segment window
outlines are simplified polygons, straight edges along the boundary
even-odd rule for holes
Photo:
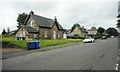
[[[23,37],[27,36],[26,35],[24,31],[23,33]]]
[[[37,38],[37,34],[34,34],[34,38]]]
[[[28,36],[28,32],[27,31],[26,36]]]
[[[32,19],[30,23],[30,24],[32,28],[32,22],[33,24]]]
[[[56,39],[56,31],[53,31],[53,38]]]
[[[47,30],[45,30],[45,37],[47,37]]]
[[[33,22],[35,21],[31,20],[30,23],[31,27],[35,26],[34,25]]]

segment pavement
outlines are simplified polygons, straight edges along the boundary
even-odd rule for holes
[[[118,62],[117,57],[118,59],[118,43],[117,38],[109,38],[111,39],[103,40],[99,40],[94,43],[91,43],[79,44],[68,46],[61,48],[51,50],[43,52],[33,52],[28,54],[20,55],[22,56],[13,57],[6,59],[4,59],[2,60],[3,66],[2,65],[3,70],[116,70],[116,65]]]
[[[16,52],[25,51],[23,49],[17,48],[1,48],[0,51],[1,52],[4,54]]]
[[[37,49],[25,50],[13,48],[6,48],[2,49],[2,59],[6,59],[10,58],[24,55],[29,54],[35,52],[41,52],[49,50],[61,48],[74,45],[81,44],[81,42],[74,42],[72,43],[64,44],[53,46],[46,47]]]

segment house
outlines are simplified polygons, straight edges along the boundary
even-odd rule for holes
[[[63,38],[66,39],[67,37],[67,29],[63,29]]]
[[[96,27],[90,27],[92,28],[88,30],[88,34],[90,35],[94,35],[97,34],[97,31]]]
[[[35,15],[33,11],[31,11],[25,21],[23,26],[22,26],[17,30],[16,35],[18,37],[25,37],[25,39],[35,39],[33,38],[38,39],[62,39],[64,34],[65,37],[65,33],[63,28],[59,23],[57,20],[56,16],[55,19],[51,19],[37,15]]]
[[[72,30],[71,30],[70,34],[77,34],[81,36],[87,36],[87,32],[85,28],[83,27],[85,26],[81,27],[77,27],[77,26]]]

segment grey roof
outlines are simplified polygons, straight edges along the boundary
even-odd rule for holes
[[[39,31],[37,31],[33,28],[29,26],[23,26],[24,30],[25,29],[30,33],[37,33]]]
[[[58,23],[60,22],[56,21],[59,29],[63,29],[63,27]]]
[[[84,28],[80,28],[80,29],[83,33],[87,33],[86,29]]]
[[[36,15],[33,14],[32,17],[37,23],[39,26],[46,27],[52,27],[52,23],[53,24],[56,22],[54,20],[40,16]]]
[[[79,31],[80,30],[82,31],[80,32],[87,33],[86,29],[81,27],[78,27]],[[69,30],[72,32],[75,28],[72,30],[73,29]],[[76,27],[77,27],[77,26],[76,25]]]
[[[87,31],[97,31],[96,27],[90,27],[92,28]]]
[[[30,16],[33,18],[38,25],[38,26],[51,28],[55,22],[56,22],[56,23],[58,27],[58,29],[64,30],[63,29],[63,27],[59,24],[57,20],[55,20],[47,18],[37,15],[33,14],[35,13],[32,14],[30,13],[27,20],[31,17]],[[27,23],[26,21],[25,23]]]

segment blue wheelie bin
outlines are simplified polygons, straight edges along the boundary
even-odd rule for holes
[[[31,49],[36,49],[40,48],[39,45],[39,41],[32,41],[30,42],[26,42],[26,47],[28,50]]]
[[[39,47],[39,41],[36,41],[35,44],[36,47],[34,48],[38,49]]]
[[[35,48],[35,42],[30,42],[30,47],[31,49]]]

